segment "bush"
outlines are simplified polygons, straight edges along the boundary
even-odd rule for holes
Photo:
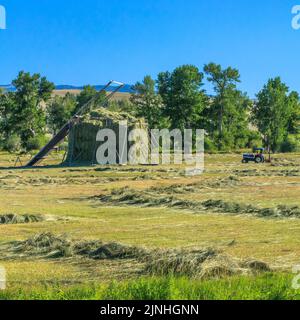
[[[222,137],[218,136],[215,138],[217,138],[216,143],[218,143],[219,147],[219,150],[223,152],[231,152],[235,147],[235,141],[233,134],[229,131],[225,130],[223,131],[223,135]]]
[[[17,152],[21,150],[21,139],[18,135],[14,134],[10,136],[9,136],[7,140],[4,143],[4,149],[10,152]]]
[[[205,152],[210,152],[212,153],[217,152],[217,147],[211,139],[207,137],[205,137],[204,148],[205,146]]]
[[[26,144],[26,149],[29,151],[34,150],[38,150],[42,148],[48,141],[47,137],[44,136],[44,135],[40,135],[29,139],[28,140]]]
[[[263,143],[261,136],[258,132],[254,131],[249,131],[247,139],[248,140],[247,143],[246,147],[249,148],[253,148],[262,147]]]
[[[296,135],[289,135],[286,140],[282,143],[280,147],[280,151],[284,153],[293,152],[299,152],[300,150],[300,138]]]

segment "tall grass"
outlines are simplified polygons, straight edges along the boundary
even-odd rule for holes
[[[219,280],[200,281],[183,278],[145,278],[124,282],[115,282],[99,285],[94,283],[76,286],[65,286],[57,284],[34,287],[11,287],[4,291],[0,291],[0,299],[5,300],[112,300],[213,300],[300,300],[300,291],[293,290],[291,286],[292,280],[292,275],[282,274],[267,274],[257,277],[236,277]]]

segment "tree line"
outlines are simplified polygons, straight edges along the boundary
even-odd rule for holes
[[[277,77],[268,81],[256,96],[256,100],[252,100],[237,87],[240,82],[240,74],[237,69],[229,67],[224,69],[221,65],[211,63],[204,66],[203,71],[192,65],[183,65],[170,72],[161,72],[155,81],[149,76],[145,77],[142,82],[135,85],[136,94],[132,96],[131,100],[134,111],[138,116],[145,117],[151,128],[164,127],[183,129],[205,129],[206,133],[205,146],[207,151],[229,151],[246,148],[263,146],[273,152],[279,151],[283,152],[300,151],[300,105],[299,94],[294,91],[290,92],[288,87]],[[208,96],[204,88],[204,79],[212,84],[214,92],[212,96]]]
[[[257,94],[255,100],[251,100],[246,93],[239,90],[240,74],[238,70],[232,67],[224,68],[220,65],[211,63],[204,66],[203,71],[193,65],[183,65],[174,70],[159,73],[156,80],[146,75],[142,81],[134,84],[134,91],[129,100],[111,101],[107,107],[113,111],[120,111],[129,113],[137,117],[144,117],[151,129],[205,129],[206,134],[205,145],[207,151],[229,151],[262,145],[273,152],[288,152],[300,150],[300,103],[299,94],[295,91],[290,91],[287,85],[278,77],[269,80]],[[0,92],[0,147],[12,151],[38,149],[46,143],[49,136],[54,134],[87,102],[98,93],[93,86],[85,86],[78,96],[68,93],[64,96],[53,96],[54,84],[38,74],[31,74],[22,71],[12,83],[15,88],[14,92]],[[212,84],[214,95],[208,95],[205,91],[204,80]]]

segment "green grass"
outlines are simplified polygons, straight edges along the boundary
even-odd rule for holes
[[[10,288],[4,291],[0,291],[0,299],[5,300],[112,300],[300,300],[300,291],[292,290],[292,275],[284,274],[267,274],[257,277],[237,277],[219,280],[200,281],[183,278],[144,278],[123,282],[111,282],[110,284],[100,285],[93,283],[83,285],[71,286],[64,286],[60,284],[42,285],[32,287],[14,288]]]

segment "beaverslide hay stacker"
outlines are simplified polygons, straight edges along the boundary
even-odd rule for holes
[[[32,158],[26,165],[25,167],[32,167],[38,164],[46,158],[52,150],[53,151],[60,143],[62,143],[69,133],[73,126],[77,124],[80,120],[82,116],[86,112],[90,109],[97,100],[112,86],[115,86],[109,94],[105,98],[101,103],[100,106],[106,106],[108,101],[120,90],[126,85],[122,82],[114,81],[110,81],[92,98],[84,105],[80,109],[60,130],[39,152],[39,153]]]

